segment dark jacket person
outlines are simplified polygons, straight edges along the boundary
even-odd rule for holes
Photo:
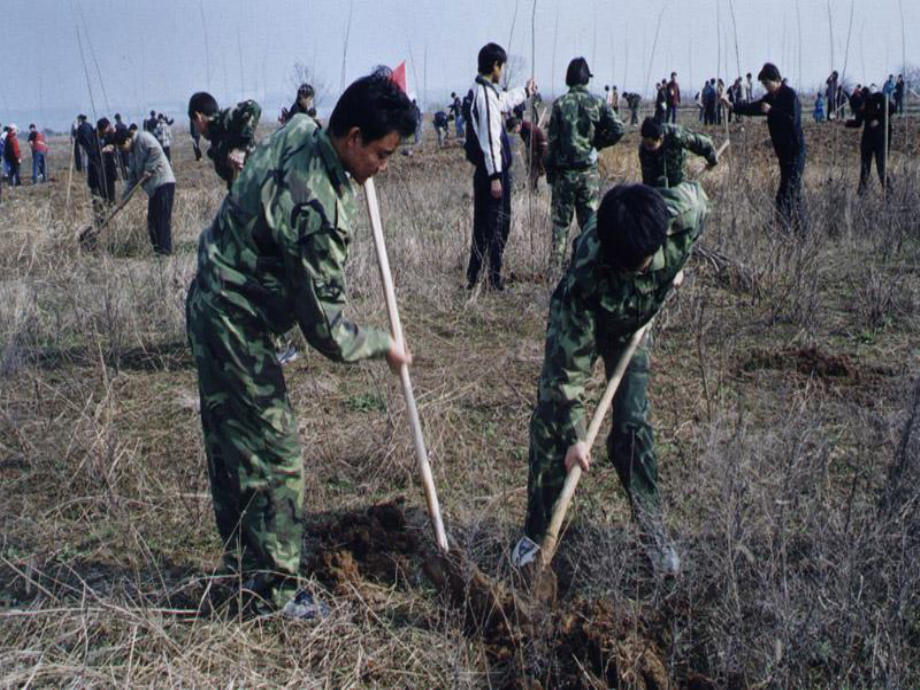
[[[781,218],[786,224],[800,230],[804,230],[804,216],[801,200],[802,182],[806,160],[806,147],[801,122],[801,103],[795,91],[783,83],[781,73],[773,63],[766,63],[757,77],[767,92],[759,101],[732,104],[725,98],[722,103],[739,115],[766,116],[771,139],[780,167],[781,180],[776,199],[777,208]]]

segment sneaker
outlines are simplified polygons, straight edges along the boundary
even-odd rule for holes
[[[298,359],[299,354],[294,344],[292,342],[286,349],[278,351],[276,355],[278,363],[283,366],[292,362]]]
[[[511,555],[511,561],[514,566],[519,569],[536,560],[537,553],[539,552],[540,546],[526,536],[522,536],[514,548]]]
[[[317,599],[307,590],[300,590],[294,598],[286,603],[281,610],[282,617],[294,620],[307,621],[317,621],[328,617],[332,612],[325,603]]]

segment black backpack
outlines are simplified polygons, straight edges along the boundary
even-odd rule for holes
[[[484,159],[481,147],[472,124],[473,119],[472,108],[474,97],[474,91],[470,89],[462,102],[461,109],[465,124],[465,135],[464,148],[466,160],[474,166],[479,166],[484,164]]]

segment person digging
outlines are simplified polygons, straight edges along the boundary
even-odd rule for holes
[[[633,335],[648,324],[659,311],[670,291],[682,281],[682,270],[702,232],[709,202],[699,182],[684,182],[666,190],[642,185],[622,185],[609,191],[577,242],[572,262],[553,293],[545,342],[545,357],[530,425],[528,502],[523,536],[512,552],[512,563],[520,568],[538,560],[541,543],[548,535],[551,516],[568,474],[576,465],[585,473],[591,468],[591,449],[586,441],[585,391],[598,357],[604,360],[607,378],[611,379],[621,359],[629,357]],[[613,425],[607,440],[607,452],[628,495],[641,542],[657,576],[677,576],[681,561],[663,526],[656,454],[648,404],[649,358],[647,343],[642,341],[626,367],[614,398]]]
[[[199,239],[197,274],[187,296],[187,331],[198,374],[201,420],[214,508],[227,570],[237,577],[256,614],[276,612],[296,620],[312,620],[328,613],[328,607],[301,584],[302,519],[305,487],[297,424],[272,340],[298,324],[308,343],[328,358],[342,363],[384,357],[394,372],[412,361],[407,349],[382,329],[360,327],[346,316],[345,267],[356,209],[353,182],[363,184],[386,167],[388,159],[415,127],[410,101],[385,73],[376,73],[358,80],[345,90],[333,112],[327,129],[321,130],[308,118],[295,118],[254,150],[215,218]]]

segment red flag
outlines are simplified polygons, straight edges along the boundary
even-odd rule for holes
[[[405,93],[407,93],[407,78],[405,61],[403,61],[392,71],[391,80]]]

